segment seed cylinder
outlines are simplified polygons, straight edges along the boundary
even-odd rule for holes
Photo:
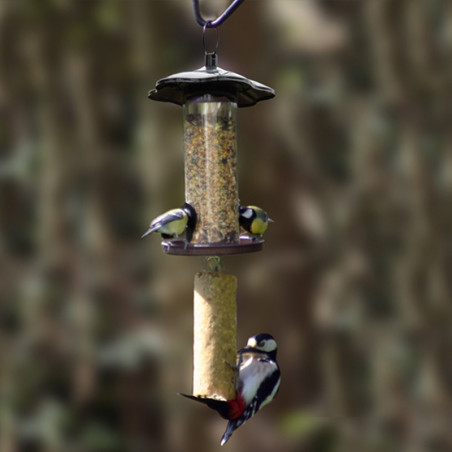
[[[219,398],[225,400],[235,399],[235,380],[236,372],[231,365],[235,365],[236,359],[236,301],[237,279],[234,275],[212,272],[200,272],[195,274],[194,289],[194,325],[193,394],[203,396]]]
[[[192,244],[219,243],[234,244],[239,242],[239,234],[238,209],[239,205],[238,190],[236,124],[237,103],[233,102],[227,97],[206,94],[188,99],[184,105],[184,137],[185,159],[185,200],[194,207],[197,213],[197,225],[192,240]]]

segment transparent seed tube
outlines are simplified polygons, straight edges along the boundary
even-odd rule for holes
[[[219,97],[208,95],[188,99],[184,106],[184,136],[185,158],[185,193],[186,201],[194,207],[197,213],[197,225],[191,243],[239,243],[238,204],[237,148],[236,139],[236,120],[237,104],[224,97]]]

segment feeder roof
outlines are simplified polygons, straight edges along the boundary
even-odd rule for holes
[[[224,70],[216,66],[205,66],[197,70],[186,72],[177,73],[157,81],[156,88],[149,92],[149,98],[156,101],[171,102],[180,105],[184,104],[188,98],[198,95],[207,94],[226,96],[237,103],[238,107],[245,107],[255,105],[258,101],[269,99],[274,97],[275,93],[273,89],[260,83],[246,78],[236,73]]]

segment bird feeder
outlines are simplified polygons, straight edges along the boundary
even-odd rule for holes
[[[239,223],[239,190],[237,160],[237,108],[252,106],[258,102],[275,96],[274,90],[262,84],[221,68],[217,66],[216,52],[205,52],[205,66],[196,70],[174,74],[160,80],[149,94],[149,98],[157,101],[174,103],[183,107],[185,188],[185,199],[196,211],[197,221],[190,244],[177,240],[161,242],[165,253],[175,255],[193,255],[216,256],[254,252],[262,249],[263,242],[262,238],[241,237]],[[235,371],[233,365],[236,359],[236,299],[237,277],[219,271],[196,272],[194,287],[194,353],[193,394],[230,400],[235,397]],[[218,25],[213,22],[201,22],[198,15],[197,19],[204,27]],[[234,8],[241,2],[235,1]],[[195,6],[195,16],[199,13]],[[231,8],[225,12],[230,14]]]
[[[164,250],[167,254],[211,256],[252,252],[262,250],[263,239],[240,237],[238,217],[239,201],[239,191],[237,161],[237,108],[255,105],[259,101],[272,98],[275,94],[273,89],[235,73],[217,67],[217,57],[215,53],[206,53],[204,67],[194,71],[178,73],[157,81],[156,88],[149,93],[149,99],[183,105],[185,166],[185,201],[192,205],[197,214],[197,223],[190,245],[180,241],[163,242]]]

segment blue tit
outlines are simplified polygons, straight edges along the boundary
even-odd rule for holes
[[[154,232],[160,233],[163,239],[179,238],[185,231],[185,240],[188,244],[190,242],[196,225],[197,217],[195,209],[189,204],[186,202],[182,208],[173,209],[166,212],[156,218],[152,221],[148,230],[143,234],[142,238]]]
[[[273,222],[273,220],[269,218],[267,213],[259,207],[250,205],[252,206],[239,206],[239,223],[242,228],[253,236],[258,237],[262,237],[268,226],[268,222]]]

